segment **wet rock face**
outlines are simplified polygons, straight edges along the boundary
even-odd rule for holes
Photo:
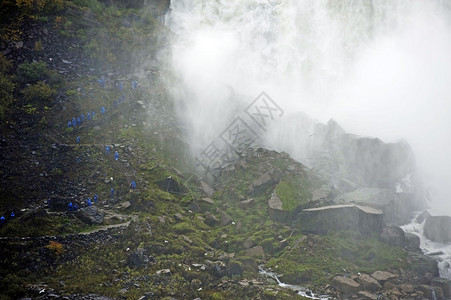
[[[298,216],[297,222],[301,231],[306,233],[321,234],[343,230],[359,231],[365,234],[372,233],[380,233],[383,227],[382,212],[378,210],[367,207],[363,207],[354,205],[336,205],[314,209],[304,209]]]
[[[404,231],[399,227],[397,226],[387,226],[382,229],[382,231],[380,237],[382,241],[390,245],[404,247],[406,244],[406,240]]]
[[[451,242],[451,217],[447,216],[428,216],[425,222],[424,229],[424,235],[429,239],[436,242]]]

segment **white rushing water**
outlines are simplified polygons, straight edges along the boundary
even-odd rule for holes
[[[421,223],[416,222],[416,216],[412,221],[412,222],[401,227],[406,232],[412,233],[416,235],[420,238],[420,247],[423,252],[437,259],[438,262],[439,276],[451,280],[451,243],[442,243],[434,242],[430,240],[425,237],[423,232],[425,221]]]
[[[331,298],[327,295],[318,295],[309,289],[306,288],[298,285],[294,285],[288,284],[281,282],[279,278],[276,273],[269,271],[265,269],[260,265],[259,264],[258,268],[261,275],[274,279],[280,287],[288,289],[295,291],[300,295],[307,298],[312,299],[316,299],[327,300]]]
[[[245,95],[254,98],[264,90],[288,114],[302,111],[323,122],[332,117],[349,132],[378,137],[386,141],[407,140],[415,152],[420,170],[434,189],[432,206],[451,215],[451,202],[446,200],[451,191],[449,172],[451,168],[451,44],[450,0],[233,0],[173,0],[165,22],[176,35],[173,42],[171,67],[180,79],[173,89],[175,98],[180,100],[179,113],[187,128],[187,138],[194,153],[198,153],[214,140],[245,107],[250,99],[237,95]],[[285,152],[296,158],[302,158],[301,141],[290,138],[299,127],[289,122],[295,118],[286,118],[276,125],[283,127],[276,136],[267,136],[265,142],[268,147]]]

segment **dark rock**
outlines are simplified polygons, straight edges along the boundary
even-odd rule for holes
[[[68,209],[68,204],[73,201],[72,200],[67,198],[65,198],[58,196],[52,196],[48,201],[48,205],[50,210],[57,211],[67,211]]]
[[[22,218],[21,220],[24,222],[30,221],[36,218],[45,218],[49,216],[47,212],[44,208],[40,207],[42,208],[38,208],[25,213]]]
[[[439,287],[435,286],[423,285],[421,285],[417,287],[424,295],[426,299],[434,299],[431,295],[435,295],[436,298],[435,299],[444,299],[444,294],[443,290]]]
[[[297,224],[300,230],[305,233],[322,234],[343,230],[359,231],[365,234],[372,233],[380,233],[383,227],[382,212],[379,210],[373,208],[354,205],[335,205],[310,209],[305,209],[298,215]]]
[[[446,279],[437,277],[436,277],[432,279],[431,284],[432,286],[441,288],[443,292],[445,297],[451,297],[451,280]]]
[[[170,193],[183,193],[187,191],[185,187],[171,176],[170,176],[165,179],[159,182],[158,183],[159,187],[163,190]]]
[[[405,239],[406,243],[405,247],[411,251],[421,251],[420,246],[420,239],[417,235],[410,233],[404,233],[405,235]]]
[[[425,220],[424,231],[424,235],[429,239],[436,242],[444,243],[451,242],[451,217],[447,216],[430,216]]]
[[[429,216],[431,216],[429,212],[425,210],[421,214],[417,216],[416,221],[420,224],[424,222]]]
[[[218,220],[214,215],[209,212],[208,211],[205,215],[205,223],[211,226],[213,226],[217,224],[218,224]]]
[[[103,223],[104,218],[104,214],[95,206],[88,206],[90,207],[85,207],[78,210],[77,216],[84,222],[88,224],[95,224],[99,225]]]
[[[207,271],[207,272],[216,277],[222,277],[226,275],[227,275],[227,271],[226,266],[223,261],[217,261],[213,262],[208,260],[206,261]]]
[[[381,240],[386,243],[393,246],[397,246],[404,247],[406,243],[405,235],[403,230],[400,227],[396,226],[387,226],[382,229],[380,236]]]
[[[253,181],[253,182],[249,187],[249,193],[252,195],[258,195],[265,191],[266,189],[275,183],[269,172],[263,173],[265,174],[260,175],[260,177]]]
[[[419,253],[412,253],[410,254],[412,261],[411,265],[413,270],[414,271],[419,274],[423,274],[430,273],[434,275],[434,276],[438,276],[439,273],[437,264],[437,260],[429,256]]]
[[[410,219],[410,210],[403,196],[388,189],[361,187],[351,192],[345,193],[336,197],[334,200],[335,203],[354,204],[372,207],[381,210],[383,213],[384,222],[388,224],[397,224],[401,220]]]
[[[240,276],[243,274],[243,270],[242,265],[241,263],[236,261],[231,261],[227,266],[227,274],[228,276],[232,276],[236,275]]]
[[[200,206],[196,203],[194,202],[190,204],[189,209],[190,210],[193,212],[200,212],[201,210]]]
[[[252,198],[245,200],[241,201],[238,205],[241,209],[245,210],[253,207],[254,205],[255,207],[255,202],[253,198]]]
[[[232,222],[232,218],[226,213],[227,212],[221,211],[220,216],[221,214],[220,219],[220,225],[223,226],[224,226]]]
[[[423,283],[429,285],[431,284],[432,280],[434,277],[435,276],[431,273],[425,273],[422,280]]]
[[[146,266],[150,263],[155,261],[155,259],[151,256],[146,255],[146,251],[142,248],[138,248],[138,249],[132,252],[129,256],[127,260],[127,265],[131,267],[137,268],[141,268]]]

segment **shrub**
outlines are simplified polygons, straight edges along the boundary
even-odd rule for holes
[[[40,40],[36,41],[35,42],[34,47],[34,51],[38,51],[37,52],[44,50],[43,49],[42,41]]]
[[[54,241],[50,241],[49,243],[46,247],[51,250],[57,255],[59,255],[63,253],[63,245],[61,243]]]
[[[5,76],[2,74],[0,74],[0,119],[2,120],[6,117],[6,112],[10,107],[14,100],[13,93],[16,85],[11,79],[9,76]]]
[[[26,102],[26,103],[35,102],[50,102],[55,95],[56,95],[56,91],[50,87],[50,86],[45,83],[41,81],[39,81],[39,82],[33,85],[27,87],[22,90],[22,93]]]
[[[40,80],[43,80],[47,78],[46,71],[47,73],[47,65],[44,61],[40,61],[38,62],[26,63],[22,63],[22,64],[18,66],[17,73],[19,81],[23,83],[34,83]]]
[[[0,55],[0,73],[9,73],[11,71],[12,67],[12,63],[8,60],[1,54]]]
[[[47,70],[45,74],[46,74],[48,83],[53,86],[56,85],[60,85],[64,83],[65,82],[64,77],[54,70]]]

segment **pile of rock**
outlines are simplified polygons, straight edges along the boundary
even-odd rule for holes
[[[376,271],[370,275],[368,274],[360,274],[352,276],[335,276],[332,281],[332,285],[334,291],[330,290],[329,292],[334,293],[338,298],[342,299],[346,298],[371,299],[432,299],[434,294],[437,299],[449,298],[451,295],[451,281],[435,277],[430,273],[426,273],[421,283],[415,284],[406,283],[400,275],[388,272],[380,271]]]

